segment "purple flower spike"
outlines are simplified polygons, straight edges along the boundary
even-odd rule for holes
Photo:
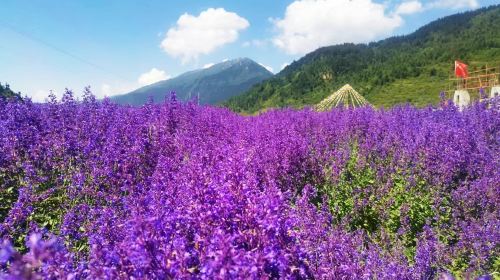
[[[461,112],[453,106],[418,108],[406,106],[385,110],[347,108],[319,113],[310,110],[271,110],[256,116],[241,116],[224,109],[182,102],[173,95],[160,103],[151,102],[141,107],[120,106],[107,99],[100,101],[86,87],[81,103],[69,89],[59,101],[53,95],[48,103],[0,102],[0,279],[401,279],[442,279],[467,278],[492,279],[500,246],[500,112],[493,102],[472,105]]]

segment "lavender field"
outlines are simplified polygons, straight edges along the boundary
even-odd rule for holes
[[[0,102],[0,279],[170,279],[269,279],[439,279],[497,277],[500,269],[500,113],[497,100],[488,105],[479,103],[461,113],[453,106],[418,109],[409,106],[377,111],[371,108],[338,110],[322,113],[307,110],[277,110],[250,117],[240,116],[226,109],[177,102],[174,96],[162,104],[150,103],[139,108],[116,105],[107,100],[98,102],[87,90],[82,101],[76,102],[68,91],[60,101],[38,104],[27,102]]]

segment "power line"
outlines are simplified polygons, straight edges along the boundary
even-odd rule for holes
[[[61,48],[37,37],[24,31],[18,29],[14,26],[4,21],[0,20],[0,24],[12,31],[24,37],[41,44],[58,52],[68,56],[80,62],[88,65],[102,71],[117,77],[125,81],[130,82],[130,79],[120,74],[115,73],[101,66],[76,55]]]

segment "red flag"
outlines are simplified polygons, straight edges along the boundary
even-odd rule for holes
[[[466,78],[468,77],[468,66],[465,64],[459,61],[455,61],[455,74],[457,77]]]

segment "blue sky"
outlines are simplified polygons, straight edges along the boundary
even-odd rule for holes
[[[499,3],[498,0],[314,0],[190,1],[131,1],[121,0],[99,1],[88,0],[82,1],[3,0],[0,6],[0,81],[9,83],[13,89],[31,97],[36,101],[44,101],[50,89],[60,95],[66,86],[79,94],[85,85],[90,85],[97,96],[120,94],[150,83],[228,59],[247,56],[277,72],[288,63],[321,46],[347,42],[368,42],[395,35],[406,34],[435,19],[462,11],[470,10]]]

